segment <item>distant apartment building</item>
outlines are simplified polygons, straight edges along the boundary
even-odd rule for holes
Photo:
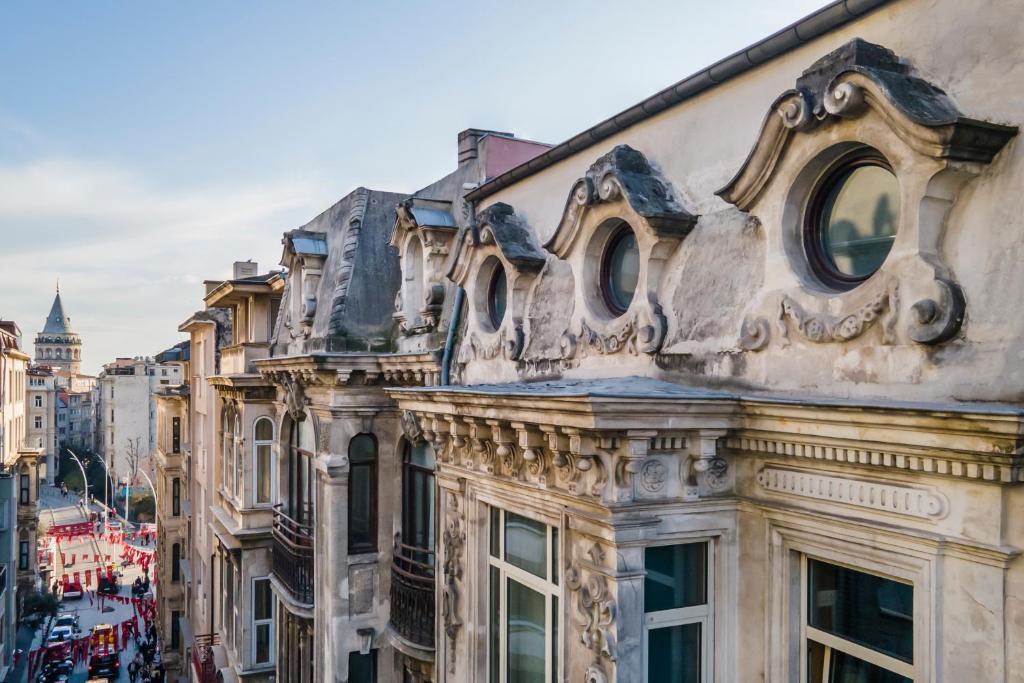
[[[160,386],[176,386],[182,382],[182,368],[177,364],[159,363],[150,357],[117,358],[105,365],[98,379],[98,424],[97,445],[106,462],[112,477],[116,480],[129,479],[134,480],[139,470],[145,471],[150,477],[153,472],[151,458],[156,438],[156,409],[153,393]]]
[[[59,401],[55,375],[52,370],[46,367],[29,367],[26,372],[27,378],[26,401],[26,446],[43,449],[39,470],[40,479],[52,485],[56,467],[56,460],[59,446],[57,426],[58,406]]]

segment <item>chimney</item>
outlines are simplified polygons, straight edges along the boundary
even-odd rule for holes
[[[480,139],[488,135],[496,135],[511,138],[515,138],[512,133],[471,128],[463,131],[458,134],[458,164],[460,167],[464,164],[479,157],[479,143]]]
[[[242,279],[256,276],[258,273],[258,264],[249,260],[245,261],[236,261],[233,265],[233,279]]]

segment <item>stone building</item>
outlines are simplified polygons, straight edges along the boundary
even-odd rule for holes
[[[188,393],[178,393],[187,405],[166,405],[164,416],[173,420],[177,411],[188,411],[180,415],[187,426],[186,441],[181,447],[180,463],[173,457],[164,457],[165,466],[158,484],[161,488],[173,487],[173,476],[181,469],[184,485],[181,506],[183,527],[173,524],[158,527],[164,549],[162,556],[167,562],[160,562],[161,582],[171,582],[176,569],[181,583],[183,615],[178,621],[182,639],[178,669],[190,679],[210,683],[217,680],[217,671],[227,660],[215,626],[215,607],[218,602],[219,584],[215,582],[215,539],[212,532],[210,507],[217,492],[212,456],[219,438],[217,422],[218,399],[209,379],[219,374],[222,349],[232,342],[231,316],[219,309],[197,311],[179,326],[179,331],[189,335],[189,358],[186,368]],[[158,603],[163,642],[170,643],[174,627],[173,619],[176,602]],[[173,546],[184,534],[180,559],[174,563]]]
[[[177,363],[160,363],[149,357],[117,358],[114,362],[104,365],[97,382],[97,401],[95,410],[98,414],[97,444],[115,481],[134,479],[140,469],[152,478],[153,472],[152,456],[156,439],[156,407],[154,393],[159,387],[176,386],[182,383],[181,368]]]
[[[1013,224],[1020,212],[1024,159],[1016,134],[1024,106],[1007,79],[1024,61],[1024,5],[985,0],[838,1],[553,148],[475,129],[460,135],[458,170],[410,197],[358,189],[309,224],[285,234],[280,310],[265,358],[234,350],[236,376],[215,367],[211,335],[202,342],[211,359],[205,378],[203,473],[192,473],[194,547],[215,590],[203,627],[247,644],[265,619],[224,617],[224,604],[245,615],[245,552],[265,572],[264,526],[248,549],[243,520],[271,517],[269,565],[277,682],[768,681],[1014,681],[1024,679],[1024,583],[1020,437],[1023,417],[1018,366],[1024,322],[1007,315],[1024,284]],[[264,318],[238,307],[255,299],[224,282],[206,294],[264,330]],[[272,513],[247,508],[270,441]],[[223,680],[246,676],[246,659],[208,648]],[[264,416],[274,420],[268,440],[254,430]]]
[[[29,357],[21,348],[21,330],[13,321],[0,320],[0,676],[5,677],[11,666],[22,596],[36,587],[37,580],[38,460],[44,449],[26,442],[28,409],[26,405]]]
[[[35,339],[35,363],[66,371],[73,374],[79,374],[81,365],[81,337],[72,329],[70,316],[66,315],[58,286],[54,300],[42,331],[38,333]]]
[[[57,455],[59,447],[57,426],[58,404],[58,392],[55,375],[49,367],[37,366],[26,369],[27,382],[26,399],[26,446],[42,449],[42,455],[39,465],[41,479],[52,486],[56,472]]]

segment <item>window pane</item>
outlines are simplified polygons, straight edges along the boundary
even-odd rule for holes
[[[911,679],[861,660],[837,650],[832,650],[831,680],[837,683],[911,683]]]
[[[551,658],[552,662],[551,673],[551,679],[552,683],[556,683],[559,679],[558,672],[558,657],[559,635],[558,624],[559,626],[559,600],[557,596],[552,596],[552,613],[551,622],[553,631],[551,641]]]
[[[810,625],[895,657],[909,663],[913,662],[913,586],[815,560],[809,560],[809,621]]]
[[[545,636],[545,599],[543,595],[508,578],[507,583],[507,683],[545,683],[545,655],[547,648],[547,640]]]
[[[506,511],[505,516],[505,557],[506,561],[541,578],[547,578],[547,555],[546,550],[547,540],[546,525]]]
[[[265,419],[260,419],[256,422],[255,433],[255,439],[261,441],[268,441],[273,439],[273,426],[271,420],[263,418]]]
[[[262,579],[254,582],[254,620],[267,620],[272,619],[273,611],[273,598],[269,579]]]
[[[707,542],[668,546],[652,547],[645,549],[645,567],[644,602],[645,612],[650,612],[701,605],[706,603]]]
[[[376,456],[376,443],[373,437],[367,434],[361,434],[356,436],[351,440],[349,450],[350,463],[365,463],[374,461]]]
[[[871,165],[856,168],[839,180],[829,193],[822,215],[822,238],[826,252],[839,272],[852,276],[863,276],[873,272],[879,268],[891,249],[897,229],[900,200],[898,181],[892,172],[880,166]]]
[[[260,624],[255,627],[255,634],[256,638],[255,647],[255,661],[259,664],[264,664],[270,662],[270,640],[271,624]]]
[[[434,453],[432,447],[428,444],[424,443],[410,447],[409,454],[409,461],[411,464],[430,469],[434,469],[435,463]]]
[[[558,563],[559,532],[557,527],[552,527],[552,540],[551,544],[552,562],[551,561],[552,572],[551,581],[556,585],[559,583],[559,573],[560,569]]]
[[[271,447],[268,445],[259,445],[257,448],[257,461],[256,466],[257,472],[256,493],[257,503],[267,503],[271,501]]]
[[[648,683],[701,683],[701,623],[691,623],[682,625],[650,630],[648,634]]]
[[[489,679],[491,683],[498,683],[499,679],[500,657],[500,599],[501,589],[499,568],[490,567],[489,614],[489,665],[490,675]],[[493,514],[495,509],[491,508]]]
[[[352,547],[372,545],[371,530],[371,474],[370,467],[366,465],[351,466],[350,473],[350,492],[349,545]]]

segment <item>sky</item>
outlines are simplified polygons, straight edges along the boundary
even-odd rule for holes
[[[202,305],[203,280],[228,278],[234,260],[255,259],[263,272],[279,263],[282,232],[300,226],[358,186],[411,193],[455,169],[457,132],[472,127],[510,131],[523,138],[557,143],[819,8],[826,0],[612,0],[518,0],[514,2],[261,2],[3,2],[0,12],[0,318],[18,321],[29,349],[49,310],[58,278],[65,307],[83,341],[83,371],[94,374],[117,356],[152,355],[185,338],[176,327]]]

